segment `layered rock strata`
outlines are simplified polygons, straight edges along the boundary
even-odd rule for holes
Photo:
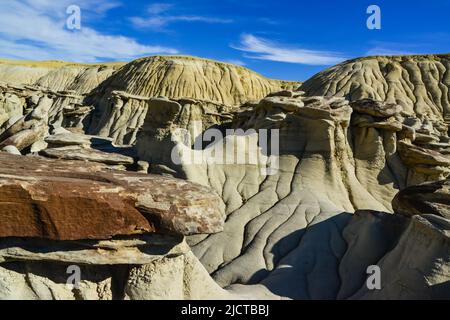
[[[298,299],[333,299],[338,297],[341,286],[339,267],[348,248],[343,232],[352,219],[351,212],[364,209],[392,212],[391,202],[398,190],[417,183],[445,178],[449,167],[448,161],[429,160],[426,156],[447,158],[448,136],[441,122],[413,120],[398,104],[388,104],[370,100],[350,102],[338,97],[308,97],[299,92],[273,94],[257,103],[248,103],[235,113],[228,128],[256,131],[243,134],[227,135],[195,150],[192,136],[199,138],[183,124],[177,122],[180,108],[173,108],[165,121],[156,123],[149,110],[137,142],[138,156],[154,164],[158,163],[173,170],[173,174],[211,187],[220,194],[226,207],[227,219],[224,232],[207,236],[194,236],[189,238],[193,251],[218,283],[233,290],[244,290],[250,294],[265,298],[287,297]],[[262,129],[279,130],[279,151],[275,158],[264,152],[258,135]],[[246,151],[244,163],[225,163],[211,157],[218,150]],[[433,148],[419,134],[430,136],[439,141],[441,148]],[[406,152],[423,148],[426,155],[412,159]],[[247,162],[252,151],[259,152],[259,163]],[[173,163],[173,150],[177,151],[181,163]],[[188,138],[179,136],[179,129],[183,129]],[[273,162],[279,163],[275,171],[270,172]],[[252,287],[240,287],[241,282]],[[201,163],[191,162],[197,157]],[[273,145],[269,134],[268,145]],[[403,145],[412,145],[404,150]]]
[[[186,57],[144,58],[124,66],[87,94],[85,90],[63,91],[59,88],[9,84],[0,86],[0,143],[4,152],[29,155],[21,158],[0,153],[3,206],[6,223],[0,229],[6,238],[0,238],[0,296],[4,298],[55,299],[199,299],[208,298],[321,299],[449,299],[449,224],[447,206],[450,146],[446,121],[448,84],[445,69],[447,56],[375,58],[350,61],[318,74],[296,91],[297,84],[268,80],[243,68]],[[81,288],[66,288],[67,268],[77,264],[82,270]],[[373,291],[367,284],[368,270],[380,268],[381,288]],[[123,171],[155,172],[158,176]],[[78,159],[84,162],[56,160]]]
[[[73,300],[148,299],[224,299],[237,298],[219,287],[209,276],[207,272],[190,250],[182,235],[217,232],[223,229],[224,218],[219,197],[207,188],[188,182],[165,177],[114,171],[100,164],[71,161],[47,160],[36,156],[24,157],[2,153],[0,157],[0,215],[2,222],[0,226],[0,299],[62,299]],[[76,276],[73,281],[69,280],[72,273]]]

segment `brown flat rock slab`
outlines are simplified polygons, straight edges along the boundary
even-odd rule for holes
[[[381,102],[379,101],[375,101],[371,99],[363,99],[361,100],[355,101],[351,103],[351,107],[357,112],[370,115],[376,117],[382,117],[380,118],[390,117],[400,113],[404,109],[400,105]]]
[[[0,158],[0,237],[32,237],[58,240],[107,239],[117,235],[126,235],[165,231],[186,235],[200,233],[214,233],[222,230],[225,218],[222,208],[222,200],[212,191],[206,187],[182,180],[160,176],[108,170],[105,165],[75,161],[50,160],[40,157],[26,157],[1,153]]]

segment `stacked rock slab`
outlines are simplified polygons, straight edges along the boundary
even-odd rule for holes
[[[408,216],[420,215],[425,213],[443,217],[443,218],[450,219],[450,180],[442,180],[440,181],[426,183],[410,187],[399,192],[393,200],[394,209],[397,214]]]
[[[179,136],[179,129],[190,127],[178,122],[179,107],[166,117],[168,121],[154,123],[155,115],[148,113],[143,129],[138,136],[137,147],[139,156],[153,164],[159,163],[174,170],[175,174],[213,188],[223,198],[228,218],[222,233],[188,237],[194,252],[220,285],[263,298],[285,297],[299,299],[333,299],[338,297],[342,286],[339,273],[340,263],[347,250],[347,242],[342,233],[351,220],[353,211],[368,208],[392,213],[391,200],[399,190],[413,184],[447,176],[445,169],[449,167],[446,163],[428,163],[436,172],[418,175],[415,165],[402,160],[403,155],[399,145],[403,143],[416,144],[416,130],[409,117],[398,104],[388,104],[370,100],[350,102],[340,97],[307,97],[301,92],[282,92],[272,94],[259,102],[246,104],[235,113],[229,128],[257,131],[243,135],[228,135],[200,149],[192,149],[192,140]],[[259,151],[259,163],[227,163],[207,160],[217,149],[237,151],[241,145],[247,146],[243,150]],[[270,162],[260,147],[257,132],[262,129],[279,129],[279,154]],[[445,131],[436,129],[432,124],[419,122],[418,131],[427,126],[443,146],[448,137]],[[172,158],[174,149],[181,161],[176,165]],[[274,159],[279,168],[269,174]],[[437,152],[445,159],[445,154],[428,149],[430,154]],[[196,156],[204,162],[192,163]],[[170,143],[161,143],[159,148],[155,141],[165,141]],[[235,283],[245,283],[251,287],[243,287]]]
[[[446,57],[429,57],[368,59],[346,63],[317,75],[302,87],[306,92],[292,90],[295,84],[268,80],[243,68],[187,57],[156,57],[137,60],[118,70],[98,86],[93,77],[99,69],[85,70],[72,80],[73,70],[62,68],[35,82],[47,87],[0,84],[0,136],[6,152],[44,155],[47,160],[35,156],[17,158],[0,152],[0,204],[3,223],[0,227],[0,298],[55,299],[196,299],[208,298],[331,299],[411,299],[450,298],[448,195],[448,181],[414,186],[426,182],[444,179],[450,174],[450,148],[446,118],[448,86]],[[375,265],[381,268],[381,290],[369,290],[366,283],[368,267]],[[69,266],[79,266],[82,277],[79,288],[66,287]],[[31,146],[28,132],[39,124],[48,126]],[[244,151],[245,162],[226,162],[228,156]],[[155,177],[114,170],[110,168],[158,173]],[[191,182],[168,178],[175,175]],[[264,142],[272,148],[265,151]],[[256,163],[249,160],[256,155]]]
[[[112,139],[85,135],[83,121],[93,108],[86,106],[82,106],[83,97],[70,92],[55,92],[32,87],[18,87],[4,86],[5,110],[15,110],[5,114],[10,118],[1,125],[0,148],[4,151],[15,154],[34,154],[39,153],[47,157],[60,159],[93,161],[107,164],[117,169],[125,170],[135,165],[134,152],[129,148],[115,148]],[[12,108],[10,98],[15,96],[18,102],[17,109]]]
[[[348,244],[348,249],[341,262],[340,273],[343,285],[337,297],[344,299],[450,299],[449,279],[450,275],[450,223],[447,203],[450,196],[448,188],[449,179],[423,184],[406,188],[397,194],[393,201],[393,208],[396,214],[391,216],[378,212],[358,211],[344,231],[344,236]],[[371,265],[379,266],[382,286],[379,290],[369,290],[368,286],[364,283],[367,277],[366,269]]]
[[[88,93],[110,76],[125,63],[82,64],[59,61],[28,61],[6,60],[0,60],[0,78],[2,81],[12,85],[21,86],[25,85],[41,87],[53,91],[63,91],[72,90],[78,94],[83,94]]]
[[[205,187],[184,181],[165,177],[127,173],[109,170],[104,165],[70,161],[48,160],[38,157],[23,157],[0,153],[0,213],[2,222],[0,229],[0,299],[101,299],[194,298],[229,297],[227,293],[215,284],[184,242],[184,235],[219,232],[223,229],[224,217],[219,197]],[[81,269],[81,282],[75,287],[66,286],[67,271],[70,266]],[[164,292],[158,289],[165,286]]]
[[[368,57],[351,60],[332,67],[317,74],[302,84],[301,88],[309,95],[341,96],[353,101],[367,98],[401,105],[406,112],[422,119],[426,118],[438,121],[448,121],[450,112],[450,98],[449,94],[450,80],[448,73],[450,66],[450,54],[438,55],[394,56],[386,56]]]

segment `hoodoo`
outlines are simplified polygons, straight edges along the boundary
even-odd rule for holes
[[[448,210],[450,163],[450,141],[447,122],[449,107],[448,55],[433,56],[375,57],[348,61],[315,75],[303,84],[268,79],[243,67],[193,57],[161,56],[143,58],[124,64],[84,65],[55,62],[36,63],[11,61],[0,63],[0,218],[0,298],[7,299],[428,299],[449,299],[450,261],[450,225]],[[66,288],[68,266],[78,265],[81,273],[78,290]],[[368,270],[378,270],[383,277],[376,291],[367,286]],[[212,316],[217,310],[190,306],[183,310],[187,314]]]

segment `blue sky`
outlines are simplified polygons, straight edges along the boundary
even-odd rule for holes
[[[268,77],[292,80],[304,80],[320,70],[346,59],[375,54],[402,54],[445,53],[450,52],[450,0],[407,1],[403,0],[342,0],[290,1],[258,0],[186,0],[182,1],[102,0],[2,0],[0,4],[0,58],[46,60],[53,59],[83,62],[108,61],[128,61],[138,57],[159,54],[186,54],[241,64]],[[381,30],[369,30],[366,25],[368,5],[378,5],[381,10]],[[81,7],[81,30],[68,30],[66,23],[68,17],[66,10],[71,4]]]

